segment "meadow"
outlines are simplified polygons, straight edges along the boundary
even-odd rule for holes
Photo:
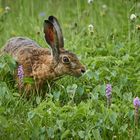
[[[43,22],[51,15],[56,16],[60,22],[65,40],[65,48],[75,52],[80,59],[82,63],[86,65],[87,72],[82,77],[78,78],[67,76],[57,81],[54,86],[45,91],[46,96],[43,98],[35,92],[29,100],[20,95],[13,74],[16,67],[16,62],[8,55],[0,55],[0,140],[44,140],[49,139],[60,140],[81,140],[139,140],[140,138],[140,121],[138,117],[136,118],[135,108],[133,101],[135,97],[140,97],[140,3],[136,0],[95,0],[91,1],[83,0],[0,0],[0,47],[1,49],[8,39],[15,36],[25,36],[30,38],[35,41],[43,47],[48,47],[44,39],[43,26]],[[106,84],[110,84],[112,88],[111,95],[111,104],[107,105],[106,88]]]

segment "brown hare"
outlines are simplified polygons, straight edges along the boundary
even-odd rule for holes
[[[69,51],[64,49],[64,42],[61,28],[57,19],[53,16],[49,16],[48,20],[44,20],[44,30],[46,42],[48,43],[51,48],[51,52],[49,48],[43,48],[41,47],[35,42],[27,38],[21,37],[16,37],[12,38],[5,44],[4,49],[3,51],[9,54],[16,60],[18,65],[23,67],[24,77],[30,77],[34,79],[36,84],[34,84],[40,88],[41,88],[43,84],[44,84],[46,80],[54,80],[64,75],[70,75],[78,77],[80,76],[86,71],[85,68],[80,62],[75,54]]]

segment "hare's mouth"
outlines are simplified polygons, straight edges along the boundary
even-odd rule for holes
[[[85,73],[80,71],[82,70],[79,70],[70,74],[71,75],[78,78],[79,77],[80,77]]]

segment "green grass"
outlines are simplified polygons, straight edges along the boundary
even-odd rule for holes
[[[50,15],[54,15],[59,19],[63,32],[65,40],[65,48],[66,48],[76,53],[83,63],[87,66],[87,71],[85,75],[78,79],[73,77],[68,76],[56,82],[55,86],[49,91],[45,91],[47,96],[43,99],[38,95],[32,96],[28,102],[25,98],[20,96],[12,75],[16,66],[15,62],[8,56],[0,56],[0,139],[4,140],[11,139],[15,140],[16,139],[22,140],[35,139],[39,140],[52,139],[58,140],[61,139],[72,139],[76,140],[80,139],[91,140],[110,140],[115,139],[120,140],[133,139],[138,140],[140,137],[140,126],[135,126],[134,121],[134,113],[133,100],[136,96],[140,96],[140,30],[136,30],[136,25],[140,25],[140,3],[133,0],[120,0],[116,1],[112,0],[94,0],[93,4],[88,4],[87,0],[4,0],[0,0],[0,49],[4,45],[9,38],[15,36],[26,36],[34,40],[43,47],[48,47],[45,41],[43,31],[43,21]],[[110,108],[107,107],[105,92],[106,83],[111,83],[113,89],[112,94],[112,103]],[[129,17],[133,13],[138,15],[136,20],[132,22]],[[92,23],[94,27],[94,32],[90,34],[88,27]],[[11,7],[8,12],[4,11],[6,6]],[[107,7],[107,9],[103,9],[104,3]]]

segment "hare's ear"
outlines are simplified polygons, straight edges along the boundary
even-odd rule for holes
[[[62,30],[58,21],[54,16],[49,16],[48,20],[52,23],[56,30],[58,37],[58,42],[59,48],[63,48],[64,46],[64,42],[63,37]]]
[[[44,28],[45,38],[48,44],[51,46],[53,55],[56,61],[57,59],[58,61],[60,51],[59,50],[59,45],[58,41],[59,43],[58,39],[59,41],[58,37],[57,32],[54,26],[49,20],[45,20],[44,23]]]

